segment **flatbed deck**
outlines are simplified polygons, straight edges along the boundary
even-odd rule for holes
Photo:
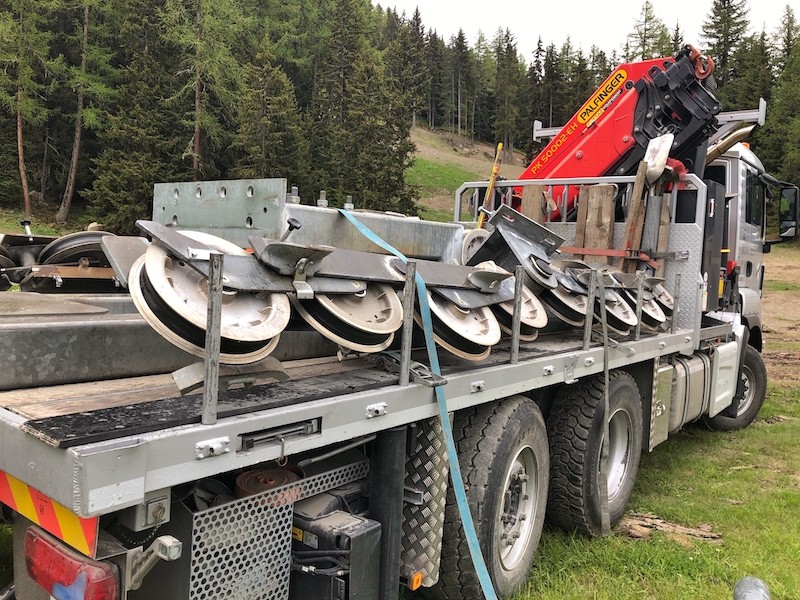
[[[181,397],[169,375],[11,391],[0,394],[0,468],[84,517],[103,515],[142,502],[147,493],[345,441],[356,440],[390,428],[436,417],[438,411],[432,388],[416,382],[400,387],[398,375],[364,358],[339,360],[327,359],[283,363],[291,379],[231,391],[219,401],[217,423],[201,425],[202,394]],[[488,359],[474,364],[441,353],[443,373],[447,380],[444,390],[452,411],[603,372],[605,349],[596,341],[585,351],[580,332],[566,331],[547,335],[520,346],[519,363],[511,364],[509,346],[496,345]],[[692,354],[698,332],[682,329],[673,333],[645,334],[640,340],[622,339],[618,348],[609,348],[608,368],[617,368],[678,352]],[[218,443],[229,450],[221,454],[199,458],[199,448]],[[731,331],[730,324],[717,327],[709,336]]]

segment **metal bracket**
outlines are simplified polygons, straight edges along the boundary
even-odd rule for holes
[[[307,283],[306,278],[307,275],[306,270],[310,265],[308,258],[302,258],[297,262],[292,283],[298,299],[303,300],[310,300],[314,298],[314,292],[310,285]]]
[[[200,460],[229,453],[231,452],[230,443],[230,439],[227,435],[223,437],[215,438],[199,442],[195,445],[195,453],[196,459]]]
[[[651,258],[659,260],[665,259],[679,261],[688,261],[690,257],[690,250],[681,250],[683,251],[667,252],[652,252],[648,253]]]
[[[633,357],[636,353],[635,349],[625,346],[621,344],[612,338],[607,339],[608,346],[617,350],[624,354],[628,357]],[[593,339],[597,342],[604,343],[603,335],[599,332],[593,331],[592,334]]]
[[[434,374],[429,367],[421,363],[411,360],[409,366],[409,370],[412,381],[433,388],[447,384],[447,379],[440,375]],[[396,352],[384,352],[379,355],[379,359],[383,367],[390,372],[395,373],[400,373],[400,355]]]
[[[373,404],[367,406],[365,415],[367,419],[384,416],[387,414],[388,403],[384,402],[381,402]]]
[[[578,361],[578,355],[573,355],[566,356],[565,360],[564,383],[569,384],[574,383],[578,381],[574,375],[575,366],[576,368]]]

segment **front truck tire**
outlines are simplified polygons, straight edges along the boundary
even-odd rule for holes
[[[548,486],[549,456],[545,423],[538,407],[531,399],[521,396],[513,396],[494,403],[460,411],[455,416],[453,430],[469,504],[481,549],[497,595],[501,598],[509,598],[521,588],[529,575],[543,527]],[[476,599],[483,597],[464,534],[453,490],[449,487],[447,497],[439,581],[432,587],[420,590],[420,595],[431,600],[451,600]]]
[[[759,412],[765,400],[767,385],[767,372],[762,356],[753,346],[747,345],[745,348],[743,364],[740,374],[743,380],[743,393],[739,400],[735,416],[726,415],[727,410],[713,417],[705,417],[704,422],[710,429],[720,431],[731,431],[744,428],[751,424]]]
[[[551,471],[547,513],[548,521],[568,531],[577,531],[594,537],[602,534],[602,508],[599,481],[600,463],[604,430],[604,375],[600,374],[579,380],[576,384],[561,386],[557,393],[547,421],[551,452]],[[639,390],[633,377],[624,371],[611,371],[609,381],[609,434],[610,442],[607,467],[608,475],[608,506],[611,526],[615,525],[624,514],[638,473],[643,434],[642,402]]]

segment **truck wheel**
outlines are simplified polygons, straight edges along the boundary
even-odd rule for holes
[[[602,535],[602,520],[599,475],[604,429],[604,378],[602,374],[583,379],[574,385],[564,386],[558,391],[547,422],[551,451],[551,479],[547,510],[548,521],[565,529],[578,531],[593,536]],[[609,407],[610,411],[608,461],[608,506],[611,525],[616,524],[623,515],[630,497],[638,471],[642,442],[642,409],[640,392],[632,376],[622,371],[612,371],[609,382]]]
[[[754,347],[748,345],[745,349],[744,358],[744,363],[741,370],[741,376],[744,381],[743,394],[740,400],[735,418],[721,413],[713,417],[704,417],[704,422],[710,429],[722,431],[729,431],[741,429],[752,423],[762,406],[766,396],[767,378],[767,372],[762,356]]]
[[[534,402],[522,396],[513,396],[494,404],[460,411],[456,416],[453,428],[469,504],[481,549],[496,592],[500,598],[511,597],[525,583],[532,565],[543,527],[548,485],[549,457],[546,428],[540,411]],[[420,596],[434,600],[458,600],[483,597],[461,524],[453,489],[448,488],[439,581],[432,587],[420,590]]]

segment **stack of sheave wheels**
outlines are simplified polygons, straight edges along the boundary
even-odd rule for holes
[[[398,344],[397,333],[404,321],[401,298],[402,280],[381,281],[365,277],[367,285],[355,293],[316,293],[310,298],[290,292],[248,291],[229,287],[223,277],[220,362],[230,364],[244,364],[261,360],[276,348],[281,333],[289,326],[292,313],[346,352],[366,353],[379,352]],[[636,318],[637,282],[628,275],[604,269],[605,295],[589,306],[589,284],[593,268],[580,261],[552,261],[546,253],[530,259],[519,303],[521,343],[534,342],[540,331],[583,327],[587,316],[599,315],[604,302],[609,330],[627,336],[638,323],[646,330],[663,328],[673,309],[673,299],[658,279],[647,279],[641,299],[641,322]],[[166,339],[184,351],[203,357],[209,286],[206,276],[156,243],[152,243],[134,264],[129,275],[129,289],[135,305],[146,321]],[[458,303],[433,285],[427,290],[435,342],[453,355],[472,362],[486,359],[494,346],[511,333],[516,301],[507,295],[499,302]],[[494,236],[469,234],[464,241],[464,261],[474,270],[514,287],[512,271],[518,261],[510,253],[488,243]],[[209,234],[185,231],[181,234],[212,251],[235,256],[246,256],[244,249]],[[422,323],[417,302],[414,319],[419,327]]]

